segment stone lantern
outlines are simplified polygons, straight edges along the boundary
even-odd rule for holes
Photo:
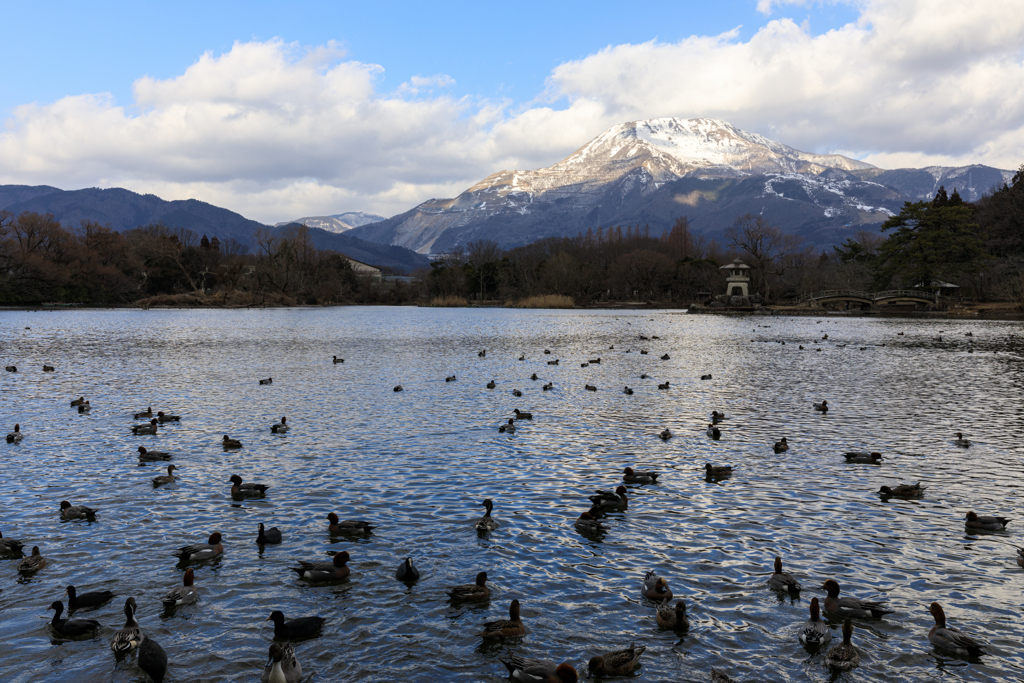
[[[733,262],[720,268],[722,270],[727,271],[726,286],[726,293],[730,296],[749,296],[748,288],[750,281],[748,274],[751,266],[742,263],[738,256]]]

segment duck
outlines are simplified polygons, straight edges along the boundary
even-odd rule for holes
[[[242,448],[242,442],[239,440],[231,438],[225,434],[222,440],[222,445],[224,449],[233,449]]]
[[[271,527],[270,529],[266,529],[263,523],[259,523],[258,527],[257,544],[261,545],[270,544],[280,544],[282,541],[282,532],[276,527]]]
[[[5,538],[0,531],[0,555],[14,554],[21,553],[24,545],[20,540],[9,538]]]
[[[828,407],[827,400],[824,400],[819,403],[813,403],[814,410],[818,411],[823,413],[828,411]]]
[[[406,583],[413,583],[419,580],[420,576],[420,573],[413,563],[411,557],[407,557],[396,571],[396,579]]]
[[[479,572],[474,583],[451,587],[446,590],[450,600],[458,602],[480,602],[488,600],[490,596],[489,588],[486,584],[488,578],[486,572]]]
[[[637,647],[632,643],[629,648],[610,652],[590,658],[588,666],[590,678],[602,678],[628,675],[638,666],[640,657],[647,647]]]
[[[664,578],[659,576],[653,571],[647,571],[642,584],[642,596],[650,600],[657,602],[668,601],[672,599],[673,595]]]
[[[393,389],[394,392],[401,392],[404,390],[402,386],[403,385],[398,384],[400,385],[396,385]]]
[[[275,424],[271,426],[271,433],[285,433],[290,429],[286,421],[287,417],[282,417],[280,422]]]
[[[263,498],[269,486],[255,483],[243,483],[241,477],[235,473],[228,481],[232,484],[231,493],[232,499],[255,498]]]
[[[522,391],[518,389],[513,389],[512,394],[515,397],[521,397],[522,395]]]
[[[20,424],[16,424],[13,431],[7,435],[6,439],[8,443],[18,443],[22,441],[23,435],[20,430]]]
[[[370,533],[374,527],[370,523],[360,520],[348,520],[340,521],[337,515],[332,512],[326,516],[329,521],[329,534],[332,536],[362,534]]]
[[[579,531],[585,533],[596,533],[606,531],[606,527],[589,511],[583,511],[574,523],[574,527]]]
[[[969,448],[972,444],[970,440],[964,439],[961,431],[956,433],[957,439],[954,441],[954,445],[964,448]]]
[[[733,467],[728,465],[715,466],[706,462],[705,469],[706,476],[710,478],[727,477],[733,473]]]
[[[332,363],[335,364],[340,364],[345,362],[344,359],[340,359],[336,355],[332,356]]]
[[[139,667],[150,676],[154,683],[162,683],[166,673],[168,659],[166,653],[160,645],[154,639],[145,636],[142,642],[139,646],[137,662]]]
[[[60,502],[60,513],[62,518],[67,520],[82,519],[86,519],[95,517],[97,510],[81,505],[74,506],[68,501],[65,500]]]
[[[179,415],[166,414],[162,411],[158,411],[157,418],[160,423],[173,422],[180,422],[181,418]]]
[[[645,349],[641,349],[640,352],[641,355],[648,355],[648,351]]]
[[[627,386],[625,386],[623,392],[624,394],[629,395],[633,395],[634,393],[633,389]]]
[[[143,462],[150,461],[165,461],[169,460],[173,457],[166,452],[152,451],[147,450],[144,446],[139,446],[138,448],[139,460]]]
[[[721,430],[712,423],[707,426],[706,434],[713,439],[718,440],[721,436]]]
[[[658,389],[661,390],[668,390],[670,387],[670,381],[665,381],[667,382],[658,384]]]
[[[690,625],[686,612],[686,607],[683,599],[678,599],[673,607],[670,601],[664,601],[658,607],[656,613],[656,621],[659,626],[663,628],[682,631],[688,630]]]
[[[711,678],[710,676],[711,683],[736,683],[734,680],[724,673],[713,668],[711,671]]]
[[[13,365],[9,365],[5,368],[7,372],[12,372],[16,373],[17,371],[17,367]]]
[[[454,375],[446,377],[445,381],[448,382],[453,382],[457,381],[457,379],[456,375]]]
[[[883,457],[880,452],[848,452],[843,454],[847,463],[856,463],[877,464]]]
[[[859,654],[851,642],[853,628],[851,619],[848,617],[844,620],[842,629],[843,639],[842,643],[831,648],[828,652],[825,659],[826,664],[831,668],[842,670],[849,670],[859,666]]]
[[[208,543],[202,544],[194,544],[182,547],[172,554],[178,558],[180,562],[197,562],[212,559],[223,554],[222,535],[220,532],[215,532],[209,536]]]
[[[134,419],[141,419],[152,418],[154,414],[151,407],[147,407],[146,411],[138,412],[134,413]],[[81,397],[78,401],[82,401]],[[72,405],[76,405],[73,402]]]
[[[661,356],[661,360],[665,361],[670,360],[670,357],[668,353],[665,353],[665,354]]]
[[[481,638],[509,638],[520,637],[526,634],[526,629],[520,617],[520,602],[515,598],[510,604],[509,611],[509,619],[498,620],[484,623],[484,630],[478,634]]]
[[[580,364],[580,367],[583,368],[589,367],[589,363],[585,362]]]
[[[940,604],[932,601],[929,610],[935,620],[935,624],[931,629],[928,636],[930,642],[936,647],[947,651],[959,656],[976,658],[986,653],[981,643],[955,628],[947,626],[944,611]]]
[[[840,586],[834,579],[828,579],[822,586],[828,594],[824,600],[825,611],[835,616],[862,619],[881,619],[884,615],[891,614],[891,610],[885,609],[883,604],[878,602],[865,601],[850,597],[839,598]]]
[[[350,575],[350,569],[346,564],[350,558],[348,551],[342,551],[335,554],[331,563],[299,561],[299,567],[291,567],[290,569],[298,574],[298,579],[314,583],[343,580]]]
[[[523,354],[517,359],[520,361],[525,361],[526,359],[525,354]]]
[[[546,355],[550,355],[551,353],[552,352],[548,349],[544,349],[543,353]]]
[[[597,490],[594,495],[587,497],[593,504],[592,510],[599,510],[609,508],[625,508],[628,504],[627,494],[628,490],[625,486],[620,485],[613,492],[602,490]]]
[[[261,683],[298,683],[302,677],[302,668],[295,654],[294,647],[290,644],[281,645],[275,642],[270,645],[268,661],[264,668]]]
[[[271,385],[272,383],[272,379],[273,378],[269,377],[266,379],[260,379],[259,381],[259,385]]]
[[[531,380],[536,381],[539,379],[535,372],[533,373],[530,378]]]
[[[799,639],[801,643],[808,647],[815,648],[820,647],[832,640],[832,632],[828,625],[820,618],[819,603],[818,598],[814,597],[811,601],[810,606],[810,617],[803,625],[799,634]]]
[[[490,389],[494,389],[496,386],[495,380],[491,380],[486,384],[486,388]]]
[[[326,619],[318,616],[304,617],[286,621],[283,614],[280,610],[275,610],[263,621],[272,621],[274,625],[274,640],[293,641],[303,640],[318,636]]]
[[[47,566],[47,559],[40,554],[40,550],[38,546],[33,546],[30,556],[22,559],[19,563],[17,568],[20,573],[25,574],[33,574]]]
[[[92,411],[91,410],[91,406],[90,401],[87,400],[82,404],[78,406],[78,411],[80,414]]]
[[[128,597],[125,603],[124,610],[126,621],[124,627],[116,632],[112,637],[110,645],[115,654],[124,654],[136,649],[141,642],[142,638],[142,633],[138,623],[134,615],[136,610],[136,602],[134,597]]]
[[[881,486],[879,490],[879,494],[884,497],[909,498],[913,498],[922,496],[927,487],[922,487],[919,482],[912,484],[901,484],[894,487],[890,487],[885,485]]]
[[[70,407],[76,407],[84,403],[85,401],[84,396],[80,396],[78,399],[74,399],[70,401]]]
[[[588,358],[588,363],[593,364],[601,364],[601,359],[599,356],[598,358],[590,360]]]
[[[1024,548],[1017,548],[1018,554],[1016,560],[1018,565],[1024,568]]]
[[[514,412],[516,416],[516,419],[521,420],[525,419],[528,420],[533,420],[533,413],[520,411],[519,409],[514,409],[513,413]]]
[[[192,568],[188,568],[185,572],[183,578],[183,584],[180,586],[176,586],[166,593],[161,599],[162,604],[167,608],[191,604],[195,603],[199,598],[199,591],[194,585],[194,572]]]
[[[643,373],[638,377],[641,379],[646,379],[650,377],[650,376],[645,373]]]
[[[554,361],[548,361],[547,364],[553,366],[557,366],[559,363],[559,359],[555,359]]]
[[[550,382],[542,386],[543,391],[548,391],[553,389],[553,384],[554,383]]]
[[[65,592],[68,598],[68,609],[69,613],[79,609],[99,607],[109,601],[114,597],[114,593],[108,590],[102,591],[95,591],[78,594],[76,588],[72,585],[68,585]]]
[[[714,410],[710,416],[713,422],[717,422],[725,419],[724,413]]]
[[[138,425],[134,425],[131,429],[133,434],[155,435],[157,432],[158,419],[154,418],[149,422]]]
[[[585,384],[585,390],[590,391],[596,392],[597,391],[597,387],[593,385]]]
[[[704,374],[699,378],[703,381],[707,380],[711,380],[713,379],[712,374]]]
[[[51,621],[51,626],[55,632],[66,638],[91,638],[96,636],[101,626],[97,620],[76,618],[68,619],[62,619],[61,616],[64,610],[64,604],[60,601],[54,601],[48,609],[53,610],[55,613]]]
[[[474,528],[479,531],[491,531],[495,530],[500,526],[498,522],[491,517],[491,513],[493,508],[493,504],[491,499],[484,499],[481,504],[486,509],[485,514],[476,521],[474,525]]]
[[[775,453],[780,453],[785,452],[789,450],[788,442],[786,437],[782,437],[780,441],[774,444],[773,449]]]
[[[176,477],[171,473],[178,468],[172,464],[167,467],[167,475],[155,476],[152,481],[154,487],[158,487],[162,485],[173,483],[176,481]]]
[[[636,471],[627,466],[623,471],[623,481],[631,483],[655,483],[659,474],[658,472],[650,471]]]
[[[516,429],[514,422],[514,420],[510,418],[506,423],[499,426],[499,433],[505,433],[514,434]]]
[[[478,357],[485,357],[486,355],[486,351],[485,349],[478,352]]]
[[[791,575],[782,571],[782,557],[776,556],[774,562],[774,572],[769,580],[769,586],[776,591],[784,591],[794,595],[799,594],[801,587],[798,581]]]
[[[528,658],[509,653],[508,659],[499,659],[508,670],[510,678],[525,683],[576,683],[578,679],[578,673],[572,665],[566,662],[556,665],[554,661]]]
[[[1005,529],[1008,524],[1012,520],[1004,517],[990,516],[980,516],[972,511],[967,513],[965,525],[969,529],[978,529],[992,531],[1001,531]]]

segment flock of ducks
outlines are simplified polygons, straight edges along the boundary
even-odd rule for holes
[[[835,670],[850,670],[859,664],[859,653],[852,643],[853,621],[878,620],[893,612],[881,603],[843,596],[838,582],[831,578],[822,583],[824,611],[831,617],[842,620],[842,643],[828,649],[824,662]],[[288,620],[276,609],[265,619],[274,623],[274,637],[262,675],[262,683],[297,683],[303,676],[293,643],[317,637],[326,619],[316,616]],[[163,682],[169,661],[162,647],[144,633],[135,617],[136,599],[128,596],[124,605],[125,625],[111,636],[110,647],[118,658],[137,651],[139,667],[158,683]],[[641,597],[655,606],[654,620],[660,628],[682,632],[691,627],[684,600],[675,600],[667,579],[648,570],[641,584]],[[509,652],[502,662],[514,680],[539,683],[573,683],[580,677],[573,664],[525,657]],[[976,658],[986,653],[982,641],[947,625],[944,610],[937,601],[928,607],[935,623],[927,637],[934,646],[958,656]],[[621,484],[613,490],[599,490],[589,497],[590,507],[573,522],[576,530],[585,535],[605,533],[601,518],[609,512],[628,509],[628,488]],[[631,675],[646,648],[632,644],[628,647],[593,656],[588,663],[589,676],[597,678]],[[301,561],[292,569],[301,581],[317,584],[344,581],[350,574],[348,551],[335,552],[330,562]],[[102,627],[96,619],[63,618],[65,604],[57,599],[49,607],[54,613],[49,625],[58,636],[68,639],[95,638]],[[811,650],[823,649],[834,638],[828,623],[821,618],[822,603],[815,596],[809,604],[810,616],[798,631],[798,640]],[[515,639],[527,634],[517,598],[509,604],[509,618],[485,623],[478,635],[485,639]],[[214,531],[206,542],[183,546],[172,554],[184,566],[219,559],[224,553],[222,533]],[[0,558],[21,557],[17,570],[24,575],[32,575],[48,566],[37,545],[23,557],[23,542],[0,535]],[[171,588],[160,600],[167,609],[192,604],[200,600],[192,566],[187,567],[181,585]],[[451,587],[446,592],[453,603],[487,602],[490,598],[486,572],[479,572],[474,583]],[[112,591],[78,592],[70,584],[65,591],[68,612],[99,607],[114,599]],[[333,511],[326,517],[331,538],[370,534],[375,526],[364,520],[341,520]],[[767,581],[770,590],[796,596],[802,589],[798,579],[783,570],[782,557],[774,557],[774,570]],[[134,414],[135,419],[151,419],[130,429],[134,435],[155,435],[161,424],[180,421],[181,417],[148,409]],[[237,473],[229,478],[231,499],[265,498],[269,486],[243,481]],[[969,530],[1003,531],[1010,520],[999,516],[980,516],[971,510],[964,523]],[[886,498],[920,498],[926,488],[918,483],[880,487],[879,494]],[[60,502],[60,518],[68,520],[93,520],[97,510],[64,500]],[[489,497],[479,504],[486,510],[472,525],[480,533],[494,532],[502,526],[492,515],[495,503]],[[657,484],[660,473],[624,467],[621,481],[631,484]],[[413,585],[421,577],[410,556],[397,567],[395,579]],[[879,464],[883,456],[877,452],[846,452],[843,457],[850,463]],[[281,530],[258,525],[257,544],[282,544]],[[732,476],[733,466],[705,463],[704,474],[710,480]],[[532,413],[514,409],[515,416],[499,426],[499,432],[515,434],[516,421],[533,420]],[[137,447],[140,463],[171,460],[170,454]],[[711,415],[706,434],[716,441],[723,436],[718,424],[726,415],[716,410]],[[154,488],[175,482],[175,465],[170,463],[166,474],[153,478]],[[19,443],[25,438],[18,423],[7,437],[7,443]],[[285,433],[290,429],[285,416],[270,428],[272,433]],[[242,443],[224,434],[222,444],[225,449],[242,448]],[[70,402],[81,412],[88,411],[90,403],[83,396]],[[776,454],[790,450],[786,436],[772,446]],[[965,449],[972,445],[959,431],[954,444]],[[712,670],[712,680],[718,683],[731,681],[724,673]],[[814,411],[828,413],[828,402],[813,403]],[[1024,568],[1024,549],[1018,549],[1017,563]],[[667,428],[659,435],[664,441],[673,437]],[[599,358],[580,364],[584,367],[602,362]],[[272,378],[258,380],[260,385],[271,385]],[[597,387],[586,383],[585,390],[596,391]],[[54,372],[53,366],[44,365],[44,372]],[[333,364],[345,363],[334,355]],[[668,390],[668,381],[657,388]],[[495,389],[494,379],[485,386]],[[453,374],[445,382],[458,381]],[[627,385],[624,394],[634,393]],[[486,349],[477,354],[485,359]],[[713,379],[708,373],[701,380]]]

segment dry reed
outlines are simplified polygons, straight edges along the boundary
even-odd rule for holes
[[[427,306],[434,307],[465,307],[469,305],[467,298],[456,296],[443,296],[439,297],[433,297]]]
[[[541,296],[533,296],[513,301],[506,304],[506,307],[542,309],[562,309],[574,307],[574,301],[572,297],[561,295],[543,295]]]

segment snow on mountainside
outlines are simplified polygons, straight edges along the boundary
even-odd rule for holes
[[[348,212],[334,215],[304,217],[290,221],[286,221],[275,224],[275,228],[296,223],[308,225],[308,227],[319,228],[336,233],[341,233],[360,226],[385,220],[383,216],[361,212]]]

